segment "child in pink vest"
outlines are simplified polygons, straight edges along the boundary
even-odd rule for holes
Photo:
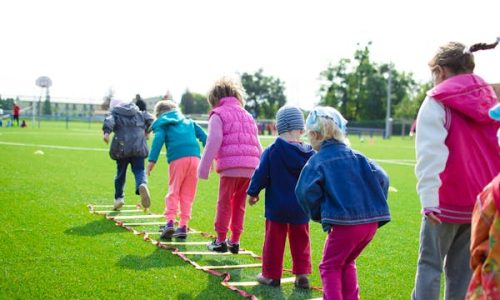
[[[220,174],[219,192],[215,222],[216,239],[207,246],[210,251],[225,252],[229,250],[236,255],[239,250],[240,237],[243,231],[245,209],[246,192],[253,174],[259,163],[262,149],[258,139],[256,123],[252,117],[243,107],[245,103],[243,96],[245,92],[240,82],[227,78],[222,78],[216,82],[209,92],[208,101],[212,108],[209,118],[208,127],[208,137],[198,170],[198,178],[207,179],[213,160],[216,160],[216,171]],[[227,233],[230,228],[232,236],[227,240]]]
[[[472,52],[494,48],[499,42],[492,44],[475,44],[468,48],[459,43],[451,42],[441,47],[429,64],[434,79],[435,87],[428,92],[417,116],[416,145],[416,162],[417,189],[422,205],[423,218],[421,228],[419,254],[415,284],[411,299],[439,299],[441,274],[444,268],[446,281],[444,299],[464,299],[471,276],[469,264],[469,251],[471,231],[471,217],[477,194],[500,170],[500,161],[495,136],[499,123],[489,118],[488,111],[498,100],[491,86],[473,72],[475,66]]]

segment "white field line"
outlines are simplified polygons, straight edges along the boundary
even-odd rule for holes
[[[380,163],[394,164],[397,165],[409,166],[414,167],[416,163],[415,162],[414,160],[401,160],[393,159],[395,160],[389,159],[372,159]]]

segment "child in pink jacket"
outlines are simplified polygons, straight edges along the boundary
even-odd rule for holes
[[[208,137],[198,170],[198,178],[207,180],[213,159],[216,161],[216,171],[220,175],[219,192],[215,222],[216,239],[207,246],[210,251],[225,252],[229,250],[236,255],[239,250],[240,237],[243,231],[245,209],[246,192],[253,174],[259,163],[262,149],[258,139],[256,123],[252,117],[243,107],[245,103],[243,96],[245,92],[240,82],[229,78],[222,78],[216,82],[209,92],[208,101],[212,108],[209,118],[208,127]],[[227,240],[227,233],[230,228],[232,236]]]

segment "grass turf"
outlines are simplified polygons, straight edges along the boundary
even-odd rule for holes
[[[219,278],[195,269],[167,251],[157,248],[100,216],[89,214],[86,205],[90,203],[112,204],[115,165],[108,155],[100,133],[100,124],[72,123],[68,130],[64,123],[44,122],[40,128],[0,128],[0,239],[0,298],[107,298],[228,299],[239,298],[238,294],[222,286]],[[419,203],[415,190],[415,179],[412,166],[389,163],[380,163],[390,176],[391,185],[399,191],[390,193],[389,200],[393,221],[380,229],[373,241],[357,260],[361,299],[405,299],[409,297],[413,284],[418,247],[419,215]],[[213,223],[218,185],[218,176],[212,172],[208,181],[200,181],[190,226],[196,229],[213,233]],[[374,144],[360,141],[354,136],[351,145],[373,159],[394,160],[414,160],[413,141],[396,137],[388,141],[376,139]],[[245,230],[241,241],[242,247],[260,254],[264,235],[263,202],[247,208]],[[166,160],[162,156],[149,179],[153,212],[160,213],[164,210],[163,198],[167,190],[168,176]],[[321,296],[316,292],[302,292],[288,284],[279,289],[260,286],[244,288],[262,299],[304,299]],[[318,268],[325,236],[319,224],[311,223],[311,236],[313,263],[312,285],[321,286]],[[245,258],[223,257],[195,257],[201,264],[252,263]],[[232,280],[252,281],[260,269],[229,270]],[[133,175],[129,170],[125,192],[127,205],[138,203],[138,197],[133,194]],[[285,268],[292,268],[288,248],[285,255]],[[263,145],[269,144],[272,140],[264,139]],[[41,149],[45,154],[34,154]]]

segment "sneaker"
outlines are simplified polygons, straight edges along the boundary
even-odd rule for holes
[[[226,242],[217,242],[217,240],[216,238],[213,242],[207,245],[208,250],[218,252],[224,253],[228,251]]]
[[[146,184],[144,183],[139,186],[139,194],[141,198],[141,203],[144,209],[148,209],[150,206],[150,195],[149,190]]]
[[[304,274],[305,275],[297,275],[295,281],[295,286],[298,288],[304,289],[308,289],[310,288],[310,284],[309,281],[308,276]]]
[[[262,273],[259,273],[256,278],[256,281],[260,284],[269,286],[276,287],[280,286],[280,279],[275,279],[267,278],[262,275]]]
[[[176,238],[182,239],[186,239],[187,237],[187,227],[185,224],[184,226],[178,227],[175,231],[172,236]]]
[[[238,254],[239,250],[239,243],[231,243],[229,239],[226,242],[230,252],[234,254]]]
[[[164,239],[170,239],[174,233],[175,231],[174,227],[174,223],[173,221],[169,221],[163,229],[161,234],[160,237]]]
[[[124,199],[122,198],[119,198],[115,199],[113,207],[114,210],[119,210],[122,206],[123,208],[124,203]]]

